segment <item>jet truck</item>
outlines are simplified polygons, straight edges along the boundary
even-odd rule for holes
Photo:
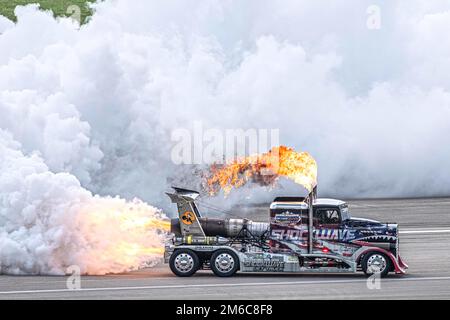
[[[196,191],[173,187],[174,191],[167,194],[178,209],[178,218],[171,220],[171,237],[165,247],[164,259],[174,274],[181,277],[188,277],[203,269],[212,270],[218,277],[231,277],[237,272],[246,273],[275,273],[279,272],[300,273],[312,272],[347,273],[364,272],[367,276],[378,274],[383,277],[389,273],[404,274],[408,267],[400,257],[398,224],[392,223],[383,223],[373,220],[351,217],[347,204],[341,200],[317,198],[315,188],[307,197],[276,197],[268,209],[268,222],[257,222],[242,218],[216,218],[203,216],[195,203],[200,194]]]

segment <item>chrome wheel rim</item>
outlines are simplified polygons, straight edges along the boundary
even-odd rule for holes
[[[174,264],[176,269],[180,272],[186,273],[192,270],[194,266],[194,260],[192,256],[190,254],[186,253],[182,253],[176,256]]]
[[[218,270],[223,273],[226,273],[234,269],[235,261],[232,255],[227,253],[223,253],[219,255],[218,255],[215,260],[215,265]]]
[[[377,254],[373,254],[375,255],[371,255],[367,261],[367,269],[369,273],[379,273],[383,272],[386,268],[387,267],[387,263],[386,259],[383,255]]]

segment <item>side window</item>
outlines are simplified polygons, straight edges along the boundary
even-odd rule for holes
[[[317,220],[319,224],[339,224],[341,221],[339,211],[337,208],[320,208],[316,210],[316,214]]]

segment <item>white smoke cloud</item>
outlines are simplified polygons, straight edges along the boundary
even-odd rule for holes
[[[8,29],[9,28],[13,27],[14,23],[5,17],[1,16],[0,17],[0,34],[4,32],[4,30]]]
[[[10,133],[0,130],[0,197],[1,201],[0,216],[0,273],[15,274],[64,274],[66,266],[78,265],[83,273],[92,274],[101,274],[126,271],[153,264],[157,261],[163,244],[164,234],[155,229],[153,223],[165,218],[162,212],[137,200],[129,202],[119,198],[101,198],[82,188],[75,176],[67,173],[52,173],[36,153],[26,157],[21,151],[21,145],[12,139]]]
[[[368,30],[366,9],[373,2],[356,0],[324,6],[321,2],[292,0],[276,1],[134,1],[116,0],[95,4],[96,12],[89,23],[79,28],[69,19],[57,19],[33,6],[17,7],[18,24],[13,24],[0,16],[0,121],[2,154],[10,154],[8,162],[2,159],[2,177],[8,177],[1,187],[2,217],[0,221],[2,266],[13,273],[61,271],[61,265],[85,260],[56,255],[62,242],[53,239],[78,237],[69,226],[81,212],[67,210],[73,203],[113,201],[91,196],[90,191],[101,196],[118,195],[126,199],[137,197],[165,209],[171,208],[164,193],[173,178],[189,183],[191,172],[173,165],[170,158],[172,129],[191,128],[194,121],[202,121],[204,128],[280,128],[281,143],[312,154],[319,163],[319,194],[346,197],[376,197],[446,195],[450,193],[449,151],[445,147],[450,130],[450,81],[448,72],[450,44],[447,35],[450,7],[446,1],[381,2],[381,30]],[[33,196],[49,201],[41,212],[56,223],[47,229],[39,224]],[[232,195],[228,199],[233,203],[243,199]],[[105,272],[121,269],[117,268],[102,267]],[[16,198],[14,206],[7,203]],[[291,185],[287,191],[296,192]]]

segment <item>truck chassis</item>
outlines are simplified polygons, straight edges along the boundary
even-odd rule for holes
[[[339,229],[324,229],[316,223],[310,224],[306,217],[307,211],[309,217],[313,216],[313,198],[277,198],[271,205],[271,223],[252,222],[246,219],[211,219],[202,217],[195,204],[198,192],[186,189],[174,188],[176,193],[167,193],[177,206],[180,218],[172,220],[173,238],[166,244],[164,258],[175,275],[183,277],[191,276],[201,269],[212,270],[217,276],[224,277],[232,276],[238,271],[245,273],[266,272],[311,273],[353,273],[362,271],[368,276],[378,272],[382,277],[393,271],[403,275],[408,267],[399,256],[398,235],[397,224],[383,224],[368,219],[364,228],[364,220],[346,220],[346,224],[338,225]],[[343,202],[338,205],[343,207]],[[336,239],[334,234],[338,234]]]

